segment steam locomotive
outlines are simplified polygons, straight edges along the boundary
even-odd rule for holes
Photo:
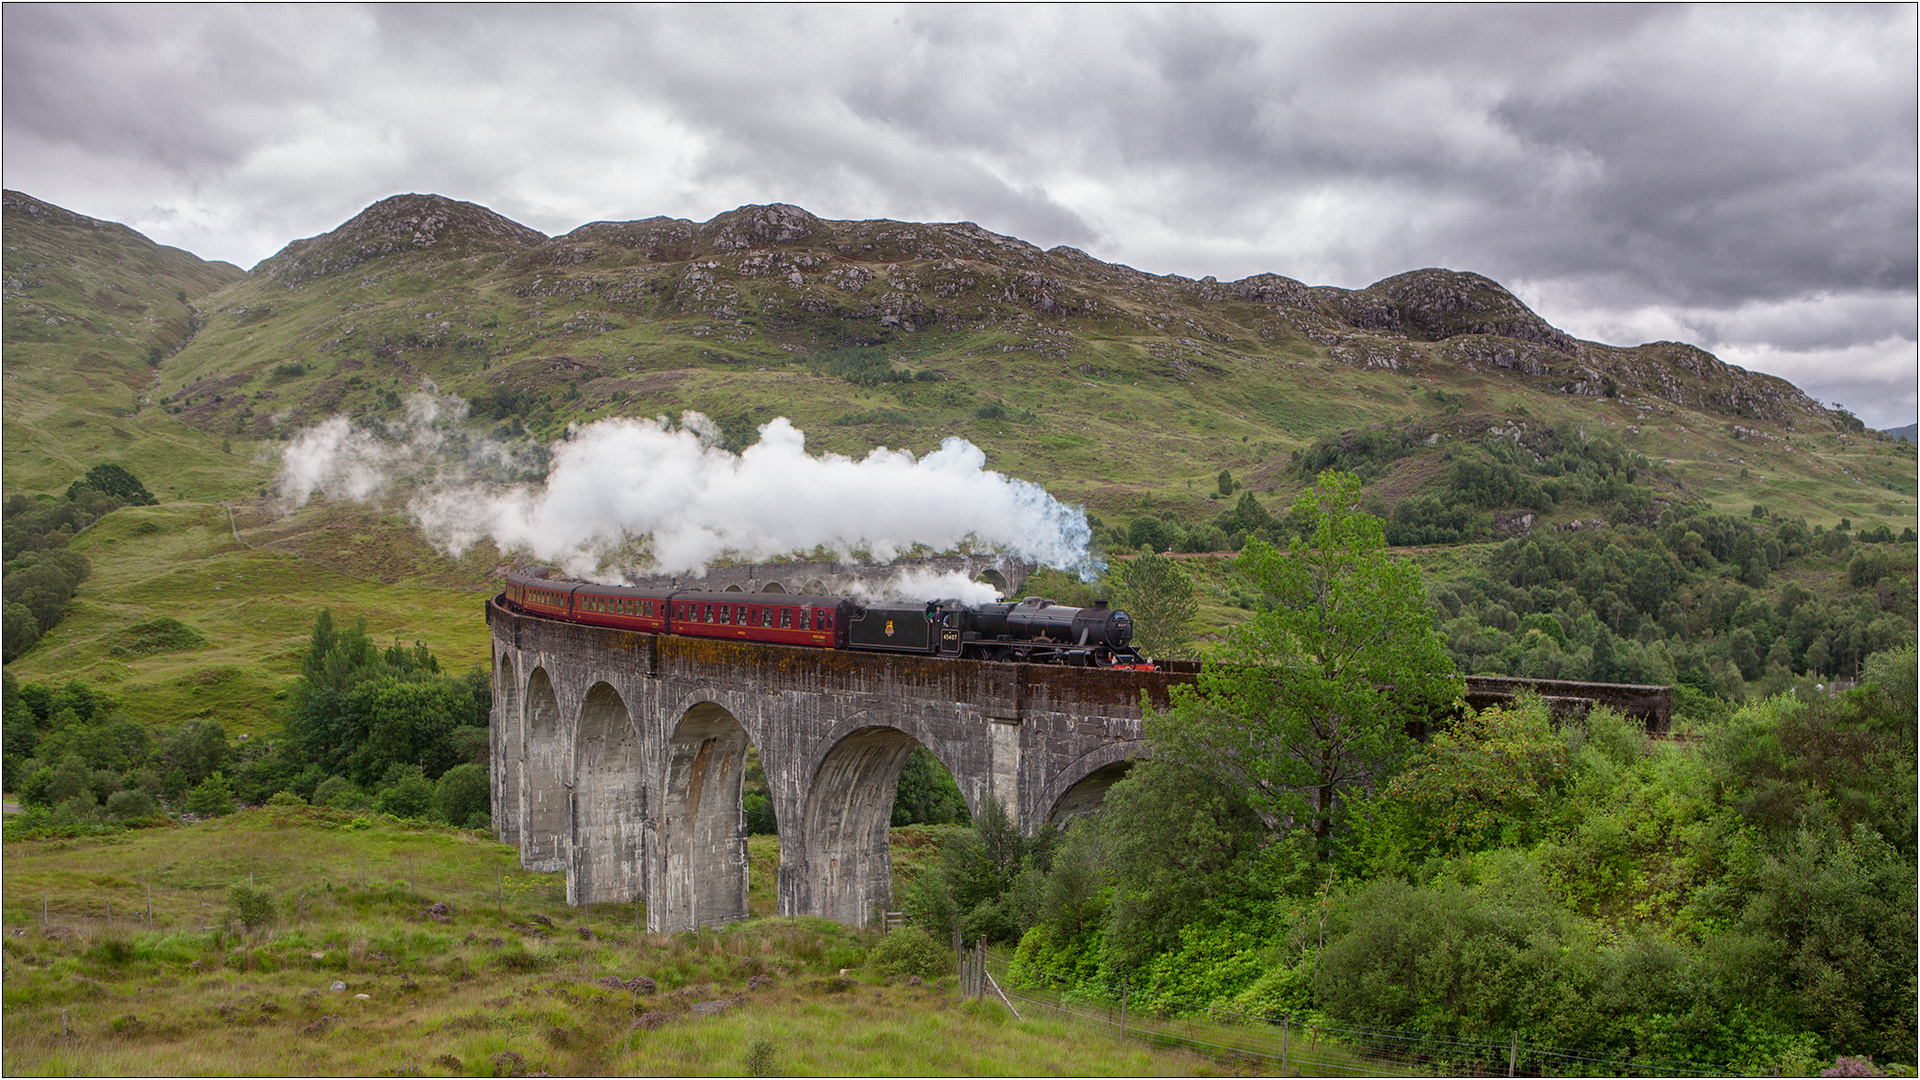
[[[968,604],[952,599],[923,602],[867,602],[843,596],[699,591],[605,585],[548,576],[545,570],[510,572],[502,599],[508,609],[540,617],[647,632],[825,648],[910,653],[945,657],[1149,670],[1154,666],[1133,648],[1131,616],[1100,601],[1090,608],[1070,607],[1032,596],[1013,603]]]

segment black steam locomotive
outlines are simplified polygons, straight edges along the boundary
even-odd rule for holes
[[[954,599],[925,602],[869,602],[841,596],[701,591],[604,585],[549,577],[544,570],[511,572],[501,600],[509,609],[548,618],[648,632],[828,648],[913,653],[947,657],[1151,670],[1153,665],[1133,648],[1130,615],[1100,602],[1089,608],[1069,607],[1033,596],[1016,602],[969,605]]]

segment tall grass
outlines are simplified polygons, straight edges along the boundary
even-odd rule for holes
[[[722,929],[659,935],[636,931],[634,905],[564,906],[561,875],[521,872],[513,850],[476,834],[300,808],[273,808],[198,825],[96,839],[23,841],[5,845],[1,987],[7,1069],[14,1074],[504,1075],[517,1071],[568,1074],[1206,1074],[1211,1065],[1053,1022],[1013,1023],[998,1005],[960,1001],[950,985],[886,983],[857,970],[874,937],[829,921],[758,916]],[[274,922],[249,933],[226,909],[227,888],[250,881],[278,901]],[[754,839],[755,870],[778,859],[775,837]]]

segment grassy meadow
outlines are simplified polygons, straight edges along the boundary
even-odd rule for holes
[[[195,825],[139,830],[106,838],[20,841],[4,845],[4,1049],[12,1075],[507,1075],[544,1071],[559,1075],[1217,1075],[1222,1068],[1195,1056],[1124,1041],[1065,1019],[1014,1020],[999,1004],[961,1001],[951,981],[886,980],[861,969],[874,936],[829,921],[771,917],[775,837],[754,838],[750,857],[754,917],[721,930],[663,935],[636,932],[633,906],[564,907],[561,875],[521,872],[513,850],[478,834],[303,807],[270,807]],[[249,930],[229,910],[228,888],[249,882],[277,900],[274,921]],[[910,868],[933,846],[926,830],[902,829],[900,866]]]

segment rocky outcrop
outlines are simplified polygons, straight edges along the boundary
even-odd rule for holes
[[[432,250],[441,255],[460,257],[490,252],[511,253],[548,242],[543,234],[478,205],[433,195],[407,194],[381,200],[330,233],[292,243],[252,271],[289,286],[351,269],[372,260],[397,253]]]
[[[782,203],[763,205],[748,205],[718,216],[698,228],[696,235],[714,251],[734,251],[770,245],[791,244],[814,236],[822,222],[800,207]]]
[[[1497,283],[1477,274],[1430,267],[1384,279],[1362,290],[1353,291],[1323,286],[1309,290],[1313,303],[1358,329],[1401,334],[1420,340],[1442,341],[1464,335],[1496,336],[1542,345],[1570,357],[1579,356],[1579,344],[1569,335],[1553,327]]]

